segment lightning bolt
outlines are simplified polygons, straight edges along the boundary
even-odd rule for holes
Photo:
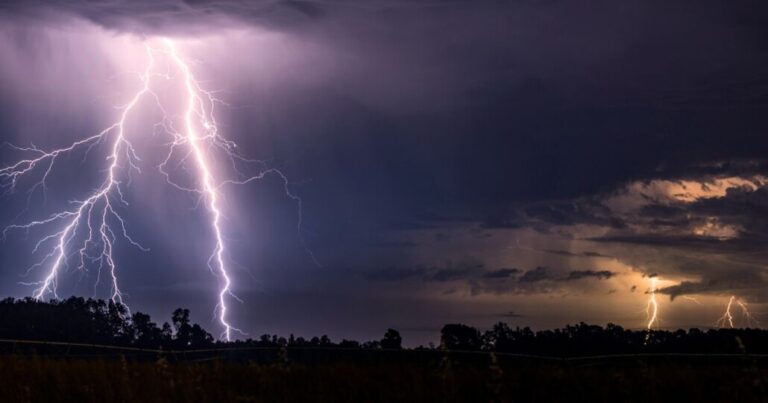
[[[732,296],[729,299],[725,312],[722,317],[718,320],[717,325],[722,328],[727,323],[730,328],[734,328],[733,317],[731,313],[731,308],[736,297]]]
[[[649,343],[651,336],[651,332],[654,327],[658,327],[658,303],[656,297],[658,279],[657,276],[651,276],[650,279],[650,287],[648,291],[649,297],[648,301],[646,305],[646,316],[648,321],[646,327],[648,331],[646,335],[645,342],[647,344]]]
[[[656,297],[658,279],[655,276],[650,278],[651,285],[648,292],[649,294],[649,298],[646,307],[646,312],[648,320],[647,327],[648,330],[658,326],[658,305]]]
[[[685,296],[685,294],[682,298],[693,302],[699,305],[703,305],[702,304],[699,300],[695,298],[690,296]]]
[[[177,64],[183,75],[187,99],[187,107],[184,117],[184,122],[187,142],[192,151],[198,170],[199,177],[208,205],[211,216],[211,226],[215,236],[215,247],[208,263],[210,268],[211,263],[215,261],[215,266],[223,280],[223,285],[219,291],[218,300],[219,319],[224,329],[226,341],[231,340],[231,331],[234,329],[227,320],[227,310],[226,297],[231,294],[231,280],[224,261],[225,244],[222,236],[221,223],[221,212],[218,203],[220,197],[214,185],[214,181],[209,162],[201,148],[200,142],[202,141],[195,128],[195,118],[201,120],[203,128],[208,129],[211,136],[216,136],[215,123],[207,119],[204,108],[203,100],[198,90],[198,86],[188,66],[179,55],[173,42],[168,39],[163,39],[174,62]],[[206,93],[211,100],[210,94]]]
[[[758,323],[754,318],[749,311],[746,303],[735,296],[730,296],[729,300],[726,306],[726,309],[723,315],[718,319],[717,324],[718,327],[722,328],[726,327],[726,323],[729,328],[734,328],[734,318],[732,312],[731,312],[733,304],[736,303],[742,311],[742,315],[744,319],[747,326],[750,326]]]
[[[758,325],[759,325],[759,322],[752,316],[747,307],[747,304],[741,300],[736,300],[737,304],[738,304],[742,311],[742,314],[746,321],[747,325],[747,326]]]
[[[117,237],[109,222],[110,217],[118,222],[123,236],[133,245],[143,250],[147,250],[131,238],[127,233],[124,219],[119,215],[114,206],[115,201],[127,205],[122,195],[118,173],[123,157],[128,165],[128,169],[139,169],[135,162],[139,160],[132,145],[125,136],[125,124],[130,113],[149,90],[151,73],[154,63],[154,58],[150,49],[146,47],[148,61],[144,73],[140,76],[143,86],[122,110],[119,120],[96,135],[75,142],[67,147],[46,152],[34,146],[27,148],[16,147],[17,149],[38,154],[35,158],[26,159],[0,169],[0,177],[4,186],[14,190],[21,176],[32,173],[39,166],[44,166],[45,170],[40,181],[33,186],[30,193],[41,186],[45,191],[47,180],[59,156],[87,144],[89,149],[113,136],[111,151],[107,158],[109,164],[106,177],[100,187],[83,200],[74,202],[74,209],[57,212],[47,218],[19,225],[10,225],[3,230],[3,237],[11,230],[20,229],[28,231],[34,227],[63,222],[65,223],[63,229],[40,239],[35,246],[33,254],[45,243],[55,239],[55,246],[43,259],[32,266],[30,270],[51,261],[47,274],[42,281],[26,284],[38,286],[33,292],[34,298],[40,300],[49,292],[57,299],[57,278],[61,267],[66,264],[68,246],[75,240],[77,229],[85,224],[87,235],[76,252],[79,258],[78,268],[85,268],[87,260],[99,263],[99,274],[105,265],[109,268],[112,283],[110,299],[114,302],[123,304],[123,298],[117,279],[117,265],[112,254],[115,242]],[[92,255],[91,246],[99,246],[98,255]]]
[[[0,186],[10,192],[15,190],[21,178],[42,171],[39,181],[31,187],[27,201],[38,188],[46,191],[47,181],[59,157],[80,148],[86,148],[86,155],[99,144],[111,141],[106,176],[99,187],[82,200],[73,202],[73,207],[55,213],[47,217],[22,224],[11,224],[3,230],[3,238],[12,230],[29,231],[36,227],[55,228],[37,241],[32,254],[47,246],[50,250],[42,259],[28,268],[27,272],[46,265],[46,274],[42,280],[23,284],[35,286],[32,295],[39,300],[51,295],[58,299],[57,284],[61,270],[75,256],[78,269],[87,270],[88,266],[95,264],[98,269],[97,285],[103,268],[108,269],[111,281],[111,301],[124,305],[123,294],[118,284],[118,266],[113,254],[115,242],[120,237],[141,250],[148,251],[128,234],[125,220],[118,212],[118,206],[128,207],[121,185],[130,183],[131,171],[141,172],[139,165],[140,159],[128,138],[126,124],[135,108],[145,98],[153,99],[164,117],[158,126],[172,137],[167,156],[157,168],[165,176],[167,183],[177,189],[196,195],[206,208],[213,237],[212,251],[207,263],[210,270],[221,279],[217,304],[214,311],[223,329],[222,337],[230,342],[233,331],[241,332],[229,322],[228,298],[238,299],[232,292],[233,281],[226,260],[227,250],[223,226],[225,216],[221,201],[223,197],[220,188],[226,184],[243,185],[271,174],[281,178],[286,196],[297,203],[299,237],[314,262],[318,263],[301,239],[301,198],[290,192],[288,179],[279,169],[267,168],[264,162],[243,158],[235,151],[237,144],[220,136],[214,115],[214,106],[223,102],[215,97],[213,92],[204,90],[193,74],[189,64],[180,54],[174,41],[163,37],[161,48],[154,48],[144,43],[147,61],[144,71],[139,76],[142,86],[121,110],[119,120],[99,133],[74,142],[67,147],[46,151],[35,146],[25,147],[10,146],[16,150],[34,155],[0,168]],[[174,120],[162,103],[161,98],[152,88],[152,78],[172,79],[170,72],[155,72],[157,54],[163,56],[180,74],[183,85],[184,113],[180,132],[175,129]],[[185,156],[180,161],[194,160],[196,185],[184,186],[175,181],[168,167],[179,151]],[[217,179],[213,167],[218,162],[209,155],[212,151],[222,152],[238,175],[236,179]],[[262,167],[256,175],[248,176],[239,171],[237,163],[258,163]]]

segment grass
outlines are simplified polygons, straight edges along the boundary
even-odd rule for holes
[[[735,358],[630,358],[568,362],[556,362],[504,357],[494,357],[470,362],[452,357],[417,363],[412,360],[387,360],[380,362],[336,361],[319,364],[278,363],[262,364],[216,360],[199,362],[114,358],[54,358],[38,356],[1,356],[0,361],[0,402],[342,402],[525,401],[665,401],[681,399],[687,401],[765,401],[768,375],[764,361]]]

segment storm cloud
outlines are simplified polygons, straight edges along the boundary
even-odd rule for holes
[[[480,309],[493,314],[527,302],[552,314],[519,317],[534,326],[586,319],[609,321],[616,312],[584,303],[584,314],[562,310],[553,298],[588,295],[614,299],[631,313],[643,308],[645,294],[628,292],[653,273],[666,282],[659,292],[672,297],[695,294],[720,298],[736,293],[754,303],[767,302],[765,268],[768,263],[768,140],[767,7],[764,2],[551,0],[481,1],[159,1],[29,1],[0,3],[0,140],[23,144],[62,141],[99,127],[122,97],[102,94],[129,70],[109,44],[119,38],[176,37],[198,61],[199,75],[226,99],[228,106],[220,109],[222,127],[243,153],[285,171],[292,191],[303,198],[301,240],[296,239],[296,207],[286,201],[279,183],[267,181],[258,187],[230,190],[235,217],[228,217],[243,307],[234,314],[253,331],[322,333],[318,317],[361,329],[366,335],[386,326],[370,318],[382,315],[390,327],[439,329],[438,319],[476,318]],[[132,300],[153,313],[188,304],[201,315],[208,312],[196,293],[210,280],[192,257],[170,252],[201,248],[205,239],[194,220],[167,212],[174,202],[156,203],[160,190],[140,204],[161,218],[176,220],[158,229],[133,217],[138,233],[153,244],[169,238],[175,246],[126,259],[127,288],[134,288]],[[1,254],[4,294],[26,295],[18,277],[28,263],[11,251],[28,246],[23,239],[9,239]],[[25,198],[10,194],[0,216],[3,226],[13,221]],[[171,298],[149,286],[176,284],[179,276],[195,277]],[[68,183],[47,192],[50,198],[69,189],[88,185]],[[14,149],[1,149],[3,163],[15,159]],[[294,315],[296,328],[281,319],[280,313]],[[260,310],[256,301],[265,302],[273,311]],[[307,250],[322,264],[315,266]]]

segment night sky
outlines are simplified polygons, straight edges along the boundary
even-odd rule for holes
[[[216,110],[221,133],[238,144],[238,153],[280,170],[290,179],[289,190],[302,199],[300,230],[298,204],[285,195],[282,182],[273,176],[242,186],[225,186],[225,233],[237,300],[230,298],[231,321],[251,336],[270,333],[364,339],[380,338],[388,326],[400,330],[407,346],[437,341],[441,325],[459,322],[486,328],[499,321],[541,329],[582,321],[644,329],[651,277],[658,279],[660,328],[713,327],[732,295],[748,304],[756,319],[768,320],[768,15],[768,6],[758,1],[572,1],[568,0],[466,1],[162,1],[0,2],[0,141],[22,146],[61,147],[108,127],[139,84],[143,42],[166,36],[176,40],[202,83],[227,103]],[[216,334],[220,331],[213,312],[219,279],[205,267],[212,243],[205,210],[191,195],[167,187],[153,165],[158,159],[153,147],[165,141],[152,130],[157,120],[149,102],[132,124],[131,134],[146,165],[127,188],[125,218],[133,237],[151,249],[145,253],[118,241],[115,252],[126,303],[163,321],[176,306],[190,307],[194,319]],[[44,218],[91,190],[103,179],[104,155],[98,146],[88,156],[80,151],[59,160],[46,188],[27,193],[34,181],[25,181],[0,199],[0,226]],[[0,246],[0,296],[27,297],[45,272],[32,251],[41,233],[10,230]],[[97,281],[97,270],[63,269],[58,294],[109,297],[108,284]],[[9,166],[25,155],[9,145],[0,149],[0,166]],[[736,325],[747,325],[739,313]]]

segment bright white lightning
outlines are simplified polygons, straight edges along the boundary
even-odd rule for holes
[[[100,143],[111,139],[108,170],[103,183],[86,198],[75,203],[74,208],[58,212],[46,218],[23,224],[10,225],[3,232],[4,237],[10,230],[25,230],[62,224],[63,228],[42,237],[35,245],[32,253],[49,243],[55,243],[47,255],[28,270],[47,265],[47,273],[42,281],[27,284],[36,285],[32,295],[39,300],[50,294],[57,299],[57,278],[70,257],[78,255],[78,269],[85,269],[91,263],[98,263],[99,273],[105,265],[110,271],[112,301],[123,304],[123,296],[118,286],[117,265],[113,256],[113,247],[118,234],[140,249],[147,250],[128,235],[125,222],[115,209],[114,203],[128,204],[123,198],[121,169],[139,171],[137,154],[127,137],[125,125],[134,109],[146,95],[153,99],[163,115],[162,123],[156,124],[173,138],[166,158],[158,167],[170,186],[196,194],[208,210],[215,244],[207,265],[221,280],[216,311],[224,331],[222,335],[228,342],[236,328],[229,323],[227,300],[232,295],[232,280],[225,259],[226,246],[222,226],[223,213],[221,203],[220,187],[226,184],[245,184],[274,174],[282,180],[286,196],[297,202],[299,210],[298,230],[301,231],[301,199],[289,191],[287,177],[277,169],[263,169],[256,175],[248,177],[239,172],[237,163],[261,162],[242,158],[234,151],[236,145],[219,134],[213,112],[214,105],[220,102],[212,93],[202,89],[172,40],[162,39],[162,48],[156,49],[146,45],[147,62],[144,72],[140,76],[142,86],[122,109],[119,120],[98,134],[75,142],[66,147],[46,152],[36,147],[13,147],[18,150],[35,154],[34,158],[24,159],[0,169],[0,186],[13,191],[22,176],[31,175],[40,167],[44,170],[41,180],[31,188],[30,193],[41,186],[45,192],[47,179],[60,155],[71,152],[80,147],[87,147],[87,152]],[[172,78],[169,72],[154,73],[156,53],[165,55],[181,74],[184,101],[183,130],[174,129],[173,120],[152,88],[151,77]],[[195,187],[183,186],[175,182],[166,168],[177,150],[185,148],[183,161],[191,156],[196,167],[195,179],[197,183]],[[239,178],[216,181],[212,167],[216,162],[207,155],[210,150],[218,150],[230,160]],[[88,231],[81,244],[74,246],[81,228]]]
[[[146,47],[148,60],[144,74],[140,76],[143,86],[123,109],[118,121],[98,134],[73,143],[67,147],[46,152],[35,147],[18,149],[37,153],[36,158],[22,160],[10,166],[0,169],[0,178],[6,180],[4,184],[12,189],[16,186],[18,178],[33,171],[40,164],[48,164],[42,178],[31,190],[41,186],[45,188],[47,179],[56,161],[57,157],[87,143],[91,148],[114,133],[111,151],[107,158],[110,162],[105,179],[101,186],[85,199],[75,202],[75,209],[55,213],[46,219],[34,221],[21,225],[12,225],[5,228],[3,236],[11,229],[26,229],[62,221],[66,223],[63,229],[40,240],[35,247],[34,252],[45,242],[55,239],[56,244],[52,251],[31,268],[39,266],[52,259],[48,272],[43,280],[32,284],[39,286],[32,292],[35,299],[41,299],[49,292],[57,298],[57,278],[61,266],[66,264],[68,245],[74,240],[78,227],[85,223],[88,234],[81,246],[76,252],[79,256],[79,268],[85,268],[86,259],[99,262],[99,272],[106,263],[112,281],[111,300],[122,304],[123,300],[117,278],[117,266],[112,254],[116,236],[109,224],[109,218],[113,218],[119,222],[122,235],[132,244],[145,250],[127,234],[124,221],[112,206],[115,201],[127,204],[122,197],[117,171],[121,164],[121,156],[125,157],[130,169],[139,169],[134,163],[138,159],[132,146],[125,136],[125,126],[128,115],[149,90],[151,72],[155,60],[149,47]],[[102,245],[97,257],[88,253],[91,245]]]
[[[204,104],[197,90],[198,86],[187,64],[179,57],[174,44],[171,40],[164,40],[172,58],[183,74],[187,98],[187,107],[184,117],[185,130],[187,142],[193,153],[199,173],[199,178],[208,203],[208,207],[211,213],[211,226],[215,236],[215,247],[209,262],[214,261],[219,273],[223,279],[223,284],[218,296],[219,319],[225,330],[225,337],[228,342],[231,338],[232,327],[227,320],[227,312],[226,297],[231,294],[231,279],[226,268],[223,256],[225,248],[220,225],[221,213],[218,203],[219,196],[216,188],[213,183],[212,173],[205,155],[199,144],[201,140],[195,128],[194,120],[196,116],[202,120],[202,126],[215,135],[215,123],[208,121],[204,109]]]

